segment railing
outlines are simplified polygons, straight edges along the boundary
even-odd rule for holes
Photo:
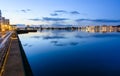
[[[0,45],[0,71],[3,64],[5,56],[7,52],[8,47],[10,42],[10,38],[12,34],[12,32],[8,32],[2,39],[2,41]]]

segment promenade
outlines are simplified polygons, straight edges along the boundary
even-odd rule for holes
[[[6,52],[6,55],[5,55],[3,63],[1,69],[2,67],[0,74],[0,76],[25,76],[24,69],[22,61],[21,52],[20,54],[20,49],[18,41],[18,38],[10,38],[10,42]]]

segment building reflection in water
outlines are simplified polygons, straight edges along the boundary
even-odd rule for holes
[[[110,32],[120,32],[120,25],[116,26],[111,26],[103,25],[101,26],[89,26],[75,27],[67,27],[63,28],[61,27],[57,28],[51,27],[53,28],[50,27],[46,28],[42,27],[39,31],[41,31],[41,32],[45,30],[66,30],[69,31],[67,30],[72,31],[77,31],[75,30],[80,31],[93,32],[93,33],[96,32],[103,32],[101,33]]]
[[[120,26],[110,26],[105,25],[101,26],[87,26],[83,28],[82,27],[82,31],[91,32],[104,32],[102,33],[107,32],[120,32]]]

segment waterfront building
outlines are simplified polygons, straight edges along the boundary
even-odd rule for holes
[[[81,27],[78,27],[78,31],[81,31]]]
[[[1,20],[1,31],[4,32],[9,31],[11,28],[10,24],[9,19],[5,19],[5,17],[2,17]]]
[[[100,27],[100,32],[107,32],[107,25],[104,25]]]
[[[117,32],[118,28],[117,26],[113,26],[113,31],[116,32]]]
[[[5,17],[2,17],[2,14],[0,9],[0,33],[3,33],[4,35],[5,32],[10,30],[11,28],[9,19],[5,19]]]
[[[1,17],[1,31],[4,32],[5,32],[5,17]]]
[[[82,26],[81,29],[81,31],[86,31],[86,27],[84,26]]]
[[[94,28],[95,32],[99,32],[100,30],[100,26],[95,26],[95,30]]]
[[[11,25],[10,24],[11,28],[10,30],[17,30],[17,25]]]
[[[117,26],[117,31],[120,32],[120,25]]]
[[[9,19],[5,19],[5,30],[7,31],[11,29],[10,22],[9,24]]]
[[[1,28],[1,20],[2,14],[0,9],[0,33],[2,29]]]
[[[108,26],[108,30],[109,32],[113,32],[114,31],[113,26],[109,25],[111,26]]]
[[[34,30],[34,27],[29,25],[28,25],[24,28],[27,30]]]
[[[86,26],[86,31],[89,32],[95,32],[95,26]]]
[[[89,32],[90,29],[89,26],[86,26],[86,32]]]

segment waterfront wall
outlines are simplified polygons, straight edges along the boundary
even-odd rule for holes
[[[20,50],[22,57],[23,67],[24,65],[25,76],[33,76],[33,74],[29,63],[25,53],[20,40],[18,36],[18,34],[16,34],[17,38],[18,38],[18,42],[20,49]]]

